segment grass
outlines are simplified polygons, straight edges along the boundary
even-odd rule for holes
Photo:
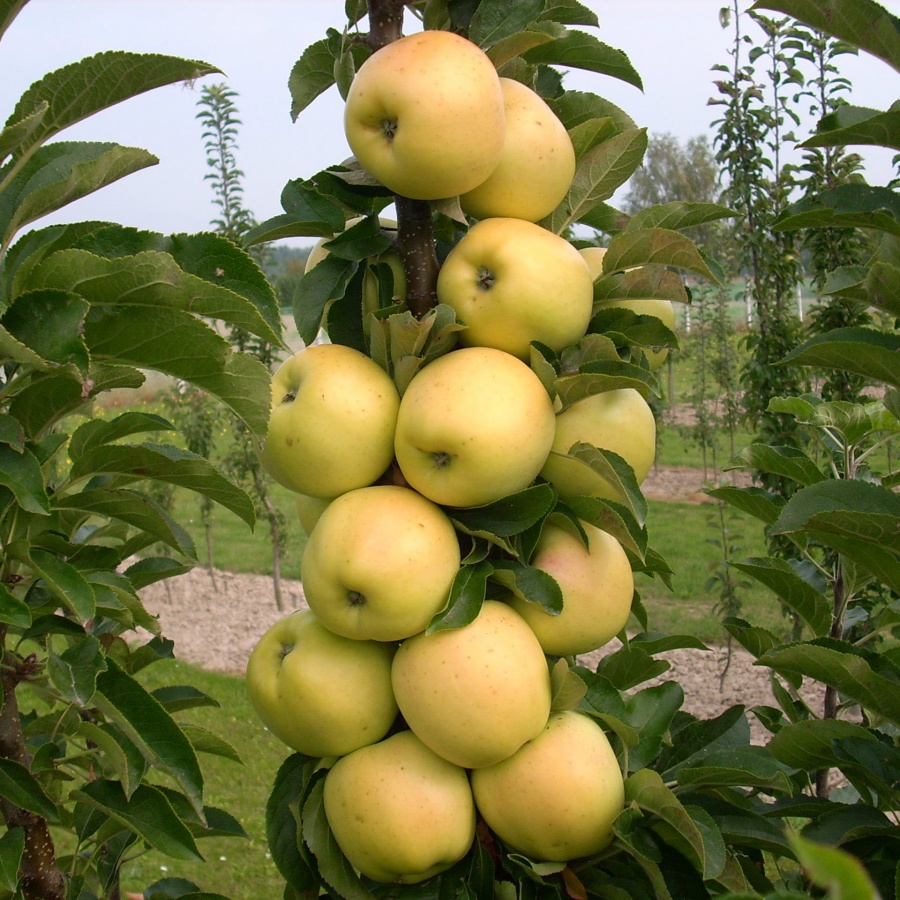
[[[219,893],[236,900],[257,900],[282,896],[284,884],[269,856],[265,833],[265,805],[278,768],[291,751],[261,725],[248,700],[243,679],[203,670],[183,662],[166,660],[152,665],[141,673],[142,682],[151,690],[164,685],[191,684],[217,700],[220,707],[189,710],[176,715],[179,720],[200,725],[223,737],[236,749],[244,764],[212,755],[199,754],[205,782],[205,804],[226,810],[240,820],[249,838],[207,838],[197,844],[207,862],[187,862],[173,859],[152,850],[132,861],[124,871],[123,890],[138,893],[161,878],[178,877],[194,881],[203,891]]]

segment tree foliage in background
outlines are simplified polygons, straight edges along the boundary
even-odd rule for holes
[[[220,217],[211,221],[217,232],[237,245],[241,245],[244,235],[256,225],[255,217],[243,204],[243,171],[237,167],[236,154],[240,121],[236,104],[237,92],[222,83],[201,88],[198,117],[204,129],[202,136],[210,170],[206,176],[213,190],[215,205],[220,209]],[[271,537],[273,589],[277,610],[284,611],[281,570],[289,532],[284,514],[273,502],[271,496],[272,479],[262,469],[251,434],[239,418],[232,417],[230,440],[222,455],[223,469],[253,497],[258,517],[266,522]],[[270,370],[276,362],[278,346],[239,326],[233,326],[230,332],[231,343],[241,351],[251,353]],[[208,410],[202,399],[187,395],[183,397],[187,415],[209,416]],[[268,247],[257,246],[250,249],[261,265],[265,265]],[[207,558],[212,566],[212,551]]]
[[[55,140],[69,125],[155,87],[193,80],[218,71],[209,64],[154,54],[107,52],[71,64],[38,80],[22,96],[0,132],[0,685],[0,807],[7,829],[0,839],[0,896],[35,900],[119,898],[122,867],[151,847],[175,858],[200,859],[199,837],[244,834],[240,824],[226,812],[205,804],[201,752],[235,755],[225,740],[182,723],[179,711],[216,701],[187,685],[150,693],[141,683],[142,669],[173,655],[173,645],[141,603],[140,589],[188,570],[197,558],[191,538],[152,497],[153,484],[176,485],[209,498],[252,525],[255,513],[249,497],[200,456],[174,446],[174,427],[162,417],[130,410],[111,418],[92,417],[94,402],[113,389],[140,387],[149,369],[195,385],[224,404],[257,436],[266,432],[270,375],[258,359],[232,348],[213,325],[238,326],[275,345],[281,342],[277,303],[260,270],[247,253],[214,234],[166,236],[96,221],[26,229],[50,212],[157,161],[149,152],[110,143]],[[0,0],[0,37],[25,5],[24,0]]]

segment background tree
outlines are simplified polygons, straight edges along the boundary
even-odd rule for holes
[[[240,122],[235,101],[238,95],[224,83],[203,87],[198,105],[201,109],[197,116],[204,128],[202,135],[210,172],[205,176],[210,182],[220,216],[212,221],[218,233],[239,245],[256,223],[252,214],[243,204],[243,174],[236,164],[237,139]],[[277,609],[284,610],[281,572],[283,555],[287,544],[288,534],[286,517],[271,499],[272,481],[262,468],[249,433],[240,419],[231,418],[231,439],[222,455],[223,468],[246,489],[257,505],[258,515],[265,520],[271,536],[273,589]],[[232,327],[230,334],[231,343],[243,352],[251,353],[270,370],[276,361],[277,346],[239,327]],[[250,248],[260,265],[265,266],[267,253],[266,246]],[[184,397],[189,409],[197,409],[197,403],[190,397]]]

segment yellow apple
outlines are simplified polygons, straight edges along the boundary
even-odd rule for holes
[[[586,548],[572,521],[557,515],[550,518],[544,527],[531,560],[531,565],[551,575],[560,586],[563,597],[563,611],[558,615],[551,615],[539,604],[512,595],[507,602],[523,616],[535,633],[545,653],[558,656],[572,656],[593,651],[604,645],[622,630],[629,618],[634,590],[633,573],[627,555],[618,540],[610,534],[587,523],[581,523],[589,539]]]
[[[579,712],[565,711],[553,714],[542,732],[511,757],[493,766],[472,772],[470,778],[477,808],[492,831],[510,848],[537,860],[563,862],[593,855],[604,849],[613,839],[612,823],[624,809],[624,782],[615,754],[603,730],[596,722]]]
[[[407,482],[424,496],[442,505],[465,507],[483,505],[529,487],[546,461],[555,434],[555,416],[551,400],[539,378],[520,360],[502,351],[489,348],[464,348],[451,351],[423,367],[412,379],[400,403],[395,440],[396,459]]]
[[[299,610],[277,621],[265,631],[251,652],[246,669],[246,681],[249,698],[262,723],[286,745],[307,755],[317,757],[342,755],[382,739],[396,719],[397,709],[391,686],[391,662],[395,648],[375,641],[354,641],[334,634],[325,628],[310,610]]]
[[[259,454],[262,465],[275,481],[295,492],[323,498],[330,498],[376,481],[391,464],[393,457],[393,438],[399,406],[399,394],[391,378],[371,359],[353,348],[336,344],[321,344],[304,348],[281,364],[272,377],[272,405],[267,435]]]
[[[531,341],[539,341],[558,351],[580,340],[584,335],[592,315],[593,287],[588,265],[577,249],[562,237],[531,222],[509,217],[484,219],[474,225],[451,250],[440,269],[437,284],[438,300],[452,307],[467,327],[458,334],[462,346],[485,346],[502,350],[528,361]]]
[[[487,600],[476,618],[465,627],[416,635],[401,643],[392,665],[392,681],[399,708],[410,729],[431,749],[449,761],[468,769],[491,765],[507,757],[542,731],[550,712],[551,694],[548,664],[535,635],[519,614],[503,602]]]
[[[509,78],[501,78],[506,124],[503,152],[497,166],[484,182],[459,198],[463,211],[474,218],[513,217],[535,222],[550,214],[568,194],[576,169],[576,158],[571,139],[563,124],[542,98],[528,86]]]
[[[347,638],[398,641],[425,629],[433,616],[443,608],[460,565],[460,547],[453,525],[441,508],[411,489],[394,485],[376,485],[349,492],[334,499],[321,515],[306,543],[301,562],[301,577],[307,602],[326,627]]]
[[[477,45],[449,31],[427,30],[398,39],[373,53],[358,70],[348,91],[343,123],[348,144],[361,166],[395,194],[419,200],[434,200],[457,196],[477,186],[489,176],[500,160],[504,141],[505,118],[500,80],[490,59]]]
[[[323,806],[328,823],[338,845],[353,867],[366,876],[379,882],[414,884],[445,871],[465,856],[475,838],[475,808],[466,772],[433,753],[411,731],[402,731],[376,744],[362,748],[338,760],[327,773],[324,782]]]
[[[600,309],[618,307],[629,310],[638,315],[648,315],[657,317],[672,331],[675,327],[675,313],[674,304],[670,301],[658,298],[632,298],[601,301],[594,306],[594,314]],[[594,281],[602,275],[603,258],[607,248],[587,247],[579,250],[587,261]],[[668,347],[655,350],[648,347],[643,349],[650,365],[651,372],[659,369],[668,356]]]
[[[309,535],[312,531],[321,514],[331,501],[329,498],[312,497],[304,494],[296,494],[294,499],[299,522],[305,533]]]
[[[647,476],[655,460],[656,446],[656,423],[651,408],[637,390],[625,387],[596,394],[579,401],[557,415],[553,449],[541,471],[542,477],[554,484],[562,498],[584,495],[613,500],[622,499],[605,478],[581,462],[556,455],[567,453],[575,443],[584,442],[620,455],[631,467],[639,484]]]

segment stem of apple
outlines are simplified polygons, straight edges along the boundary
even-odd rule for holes
[[[439,266],[436,254],[431,209],[428,202],[397,196],[395,202],[398,225],[396,248],[402,263],[407,284],[407,307],[416,318],[421,318],[437,304],[436,285]],[[405,3],[401,0],[369,0],[369,22],[370,28],[367,41],[373,52],[401,37]]]

